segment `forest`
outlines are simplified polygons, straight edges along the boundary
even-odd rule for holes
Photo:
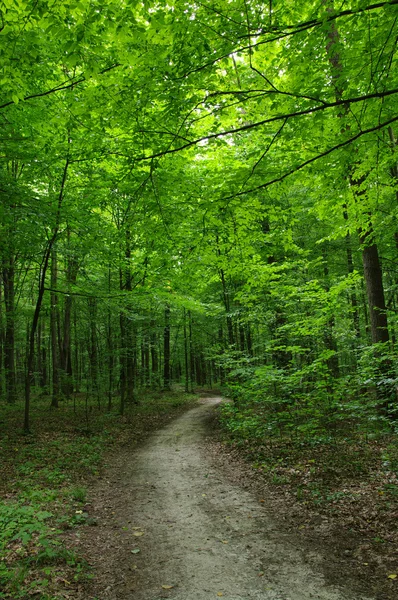
[[[295,452],[326,452],[339,447],[341,456],[376,455],[384,465],[383,496],[398,504],[398,381],[397,358],[398,314],[398,1],[340,0],[167,0],[1,0],[0,13],[0,440],[5,480],[11,479],[0,508],[0,522],[6,522],[11,499],[18,503],[22,521],[0,537],[0,554],[8,551],[22,523],[29,523],[26,489],[19,490],[14,481],[28,472],[35,436],[39,436],[42,460],[47,452],[45,426],[60,435],[72,411],[81,429],[125,426],[127,416],[145,412],[155,398],[168,397],[177,409],[198,390],[217,388],[234,401],[221,408],[220,423],[226,435],[279,484],[285,476],[284,461]],[[10,566],[14,559],[0,563],[1,598],[25,598]],[[97,453],[102,437],[98,431],[86,444],[86,451]],[[300,495],[319,499],[319,492],[299,483]],[[29,530],[23,545],[37,543]],[[37,501],[41,507],[50,501],[48,494]],[[12,445],[26,448],[18,458]],[[49,517],[43,513],[39,534]]]

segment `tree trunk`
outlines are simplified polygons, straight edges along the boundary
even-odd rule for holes
[[[98,360],[97,337],[96,327],[97,315],[97,300],[94,296],[88,299],[90,330],[89,352],[90,368],[90,372],[93,392],[94,391],[99,399],[98,374]]]
[[[112,326],[112,320],[111,309],[108,309],[107,314],[107,346],[108,380],[108,402],[107,409],[109,413],[112,408],[113,377],[114,366],[115,362],[114,355],[114,346]],[[108,292],[111,293],[111,268],[109,268],[108,273]]]
[[[58,299],[57,294],[53,291],[51,291],[50,300],[51,304],[50,319],[51,341],[52,374],[52,395],[51,406],[57,408],[58,408],[59,396],[59,366],[58,353],[57,332],[58,310]],[[57,286],[57,260],[56,249],[53,247],[51,254],[51,289],[55,290]]]
[[[47,385],[47,367],[46,362],[47,354],[46,356],[45,333],[45,319],[41,318],[38,325],[37,345],[38,361],[39,385],[43,390]]]
[[[3,371],[3,364],[4,356],[3,354],[5,338],[4,333],[3,310],[2,287],[2,281],[0,281],[0,400],[3,400],[4,391],[3,384],[4,380]]]
[[[43,258],[42,266],[39,276],[39,287],[35,310],[31,327],[25,380],[25,393],[24,416],[24,422],[23,429],[26,434],[30,433],[30,406],[31,384],[31,378],[34,361],[35,339],[35,335],[39,319],[41,308],[45,290],[45,281],[50,257],[54,245],[58,235],[62,204],[69,165],[69,156],[67,156],[64,167],[58,196],[57,209],[55,224],[51,238],[48,242]],[[68,139],[68,144],[70,143],[70,139]]]
[[[377,247],[373,240],[373,234],[371,230],[365,233],[360,232],[360,239],[362,246],[362,256],[369,311],[371,335],[372,343],[389,342],[389,336],[385,300],[382,276],[382,270]]]
[[[170,306],[167,304],[165,308],[164,315],[164,360],[163,379],[163,383],[164,389],[169,390],[171,381],[170,372]]]
[[[356,337],[359,340],[361,335],[360,330],[359,313],[358,304],[358,300],[355,291],[350,292],[350,298],[352,309],[352,316]],[[348,273],[351,275],[354,271],[354,264],[353,260],[352,247],[351,236],[349,232],[346,233],[345,240],[346,247],[347,267]],[[346,206],[344,206],[343,214],[346,221],[348,221],[348,215]]]
[[[185,392],[189,392],[189,374],[188,351],[188,340],[187,336],[186,317],[186,311],[184,307],[183,314],[183,323],[184,345],[184,360],[185,382]]]
[[[157,348],[157,335],[155,329],[156,324],[154,320],[151,320],[150,326],[151,330],[150,339],[151,366],[151,384],[159,385],[159,364]]]
[[[189,336],[189,347],[190,369],[190,391],[193,392],[194,386],[194,382],[196,381],[195,370],[195,351],[193,343],[193,335],[192,318],[191,311],[188,311]]]
[[[5,326],[4,362],[5,376],[6,398],[8,403],[13,404],[16,402],[16,382],[15,359],[15,261],[14,256],[10,255],[3,265],[3,282],[5,309]]]
[[[71,320],[73,300],[73,296],[69,294],[65,298],[64,307],[63,330],[61,353],[62,381],[62,391],[65,396],[68,397],[73,393],[73,375],[72,362],[71,339]],[[66,281],[68,287],[76,283],[78,271],[78,264],[75,258],[72,257],[68,259]],[[70,232],[68,229],[68,243],[70,238]]]

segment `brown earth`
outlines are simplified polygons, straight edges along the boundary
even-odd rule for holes
[[[112,458],[104,476],[91,490],[92,504],[86,507],[95,526],[86,527],[67,535],[74,537],[64,541],[78,545],[93,568],[94,580],[72,595],[82,600],[158,600],[163,597],[178,600],[204,600],[221,597],[231,600],[386,600],[393,597],[393,580],[378,592],[371,577],[366,577],[352,563],[352,551],[358,541],[343,532],[338,536],[330,533],[326,536],[297,529],[294,519],[289,519],[289,510],[250,476],[250,469],[236,458],[230,456],[213,437],[214,407],[222,401],[220,397],[201,399],[199,404],[150,437],[139,449],[133,452],[126,448]]]

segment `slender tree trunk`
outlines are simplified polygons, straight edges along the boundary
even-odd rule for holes
[[[218,332],[218,340],[220,348],[220,352],[224,352],[224,334],[223,329],[220,325]],[[225,383],[225,370],[222,365],[221,367],[220,365],[220,384],[223,386]]]
[[[73,301],[73,296],[69,294],[65,296],[64,307],[63,331],[61,351],[62,383],[62,390],[65,396],[68,397],[72,394],[73,390],[72,348],[71,341],[72,341],[71,332],[71,321]],[[66,281],[68,288],[76,283],[78,271],[78,264],[75,258],[72,257],[68,259],[67,268],[67,274]],[[70,240],[70,230],[68,230],[68,245]]]
[[[108,383],[108,404],[107,409],[109,413],[112,408],[113,377],[114,366],[115,362],[114,357],[114,347],[112,325],[112,318],[111,311],[112,310],[108,309],[107,314],[107,341]],[[109,266],[108,275],[108,291],[110,294],[111,288],[111,269]]]
[[[196,382],[195,367],[195,349],[193,343],[193,335],[192,318],[191,311],[188,311],[189,339],[189,347],[190,369],[190,391],[193,392],[194,386],[194,382]]]
[[[253,357],[253,347],[252,340],[251,329],[250,324],[247,324],[246,327],[246,331],[247,347],[248,353],[250,357]]]
[[[335,49],[339,41],[339,34],[335,21],[330,23],[327,35],[327,40],[326,49],[328,54],[331,67],[332,80],[335,90],[335,95],[336,101],[340,101],[343,96],[343,88],[345,84],[342,80],[343,64],[339,53]],[[359,313],[358,306],[358,300],[355,291],[352,291],[350,295],[352,310],[352,315],[353,323],[357,339],[360,339]],[[345,236],[347,263],[348,274],[352,274],[354,270],[352,252],[351,236],[349,232]],[[327,12],[332,14],[334,10],[334,0],[322,0],[323,4],[327,7]],[[339,116],[342,120],[347,112],[347,107],[343,106]],[[343,211],[344,220],[348,221],[348,217],[347,206],[344,204]],[[342,130],[348,126],[343,125]]]
[[[369,310],[370,324],[372,343],[389,342],[389,336],[385,300],[382,276],[382,270],[377,247],[373,240],[373,232],[360,232],[360,239],[362,246],[362,254],[364,273]]]
[[[324,342],[326,349],[334,353],[334,354],[327,359],[327,364],[330,375],[336,380],[339,376],[339,365],[337,351],[337,344],[333,333],[335,325],[335,321],[334,316],[331,316],[325,325],[324,338]],[[327,253],[325,252],[323,257],[324,263],[324,279],[326,292],[330,292],[329,277],[329,270],[327,262]]]
[[[38,361],[39,381],[39,385],[43,390],[47,385],[47,357],[45,339],[46,325],[46,321],[42,318],[40,318],[38,326]]]
[[[125,315],[121,311],[120,316],[120,345],[121,343],[120,351],[120,406],[119,411],[122,416],[124,414],[125,402],[126,390],[127,350],[126,321]]]
[[[233,323],[232,318],[230,312],[230,304],[229,293],[227,287],[224,269],[219,270],[222,287],[223,302],[226,312],[226,319],[229,345],[234,346],[235,344],[235,339],[233,327]]]
[[[3,354],[5,338],[4,337],[4,331],[3,308],[2,287],[3,285],[1,275],[0,276],[0,400],[4,399],[3,398],[4,392],[3,384],[4,380],[3,373],[4,371],[3,366],[4,354]]]
[[[58,306],[58,299],[57,294],[53,291],[51,291],[50,300],[51,304],[50,319],[51,341],[52,374],[52,395],[51,406],[58,409],[59,395],[60,390],[59,385],[59,368],[57,334]],[[53,247],[51,254],[51,286],[52,290],[55,290],[57,286],[57,256],[55,247]]]
[[[151,364],[151,381],[152,385],[154,384],[159,385],[159,364],[157,348],[158,343],[157,340],[157,336],[155,328],[156,324],[154,320],[151,320],[150,325],[151,330],[150,339]]]
[[[74,353],[73,351],[74,363],[72,369],[74,373],[74,379],[75,393],[79,391],[81,386],[81,370],[80,366],[79,355],[80,341],[78,337],[77,318],[77,313],[76,302],[73,309],[73,320],[74,342]]]
[[[97,336],[96,328],[97,316],[97,299],[94,297],[90,297],[88,301],[90,328],[89,353],[90,365],[90,374],[92,385],[92,389],[96,394],[99,402],[98,370],[98,359]]]
[[[143,331],[142,336],[142,363],[143,379],[143,383],[144,387],[148,387],[150,383],[150,342],[147,331]]]
[[[183,320],[184,326],[183,324],[184,344],[184,356],[185,378],[185,391],[189,393],[189,374],[188,351],[188,340],[187,336],[186,317],[186,311],[184,307],[183,314]]]
[[[164,358],[163,381],[164,389],[169,390],[171,381],[170,370],[170,306],[167,304],[165,308],[164,315],[164,352],[163,350]]]
[[[135,347],[136,343],[133,322],[130,315],[125,315],[125,321],[124,325],[126,340],[126,360],[125,364],[126,372],[126,398],[129,403],[134,403],[135,401],[134,389],[135,385],[136,361],[136,356]],[[131,258],[131,234],[130,230],[126,230],[126,245],[125,256],[126,260],[125,279],[125,289],[128,293],[132,291],[132,278],[130,262]],[[127,303],[128,310],[130,311],[130,297]]]
[[[59,226],[61,214],[61,210],[69,164],[69,157],[67,157],[65,163],[58,198],[56,218],[52,236],[48,243],[43,259],[41,270],[39,277],[39,287],[35,310],[30,332],[29,347],[25,380],[25,395],[24,418],[24,424],[23,429],[25,433],[30,433],[30,403],[32,370],[34,362],[35,339],[35,335],[39,319],[45,288],[45,282],[49,261],[53,246],[58,235]],[[71,140],[68,139],[68,146]]]
[[[5,309],[5,318],[6,326],[5,333],[4,356],[5,383],[6,391],[6,399],[8,403],[13,404],[16,402],[16,381],[15,358],[15,260],[13,255],[10,255],[3,265],[3,282]]]
[[[352,310],[352,316],[355,333],[358,340],[361,336],[360,328],[359,315],[359,311],[357,295],[354,290],[350,293],[350,298]],[[346,252],[347,262],[347,269],[350,276],[354,271],[354,266],[352,248],[352,242],[350,233],[348,232],[345,237]],[[344,206],[343,213],[345,221],[349,221],[348,220],[347,206]]]

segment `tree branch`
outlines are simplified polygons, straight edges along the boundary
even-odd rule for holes
[[[375,132],[389,126],[398,120],[398,116],[397,116],[389,120],[378,124],[377,126],[361,131],[354,136],[334,146],[312,158],[305,161],[282,175],[256,187],[251,189],[242,191],[227,197],[222,198],[223,201],[228,200],[266,188],[276,183],[282,182],[286,178],[302,169],[312,163],[330,154],[335,151],[344,147],[352,143],[364,135]]]
[[[134,160],[138,162],[149,160],[167,155],[176,153],[196,145],[201,142],[219,138],[224,136],[238,133],[256,128],[266,124],[279,121],[307,115],[327,109],[337,107],[343,105],[348,105],[376,98],[384,98],[398,93],[398,87],[397,89],[387,90],[383,92],[376,92],[362,96],[351,98],[338,100],[302,110],[275,116],[264,120],[242,126],[234,129],[230,129],[222,132],[207,135],[188,142],[177,148],[170,148],[147,156],[135,157]]]
[[[40,93],[29,95],[23,98],[23,102],[24,101],[46,96],[60,91],[69,89],[85,81],[87,81],[87,77],[83,76],[81,78],[75,81],[69,82],[64,82],[60,85]],[[122,65],[117,63],[104,69],[97,74],[101,75]],[[14,101],[10,101],[0,105],[0,110],[14,104]]]

